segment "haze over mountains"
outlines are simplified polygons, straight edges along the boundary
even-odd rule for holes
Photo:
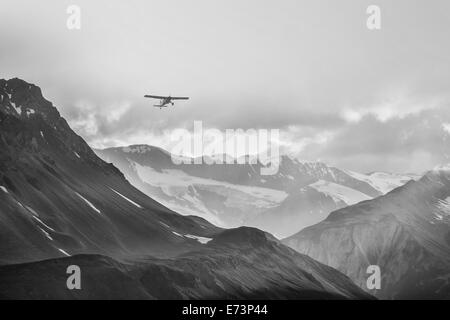
[[[193,298],[285,298],[339,298],[362,299],[371,298],[341,273],[285,246],[268,233],[249,227],[224,230],[199,217],[181,215],[172,211],[135,188],[116,167],[99,159],[82,138],[75,134],[53,105],[43,97],[39,88],[20,79],[0,80],[0,266],[0,298],[29,298],[33,299],[70,298],[159,298],[170,299]],[[72,264],[78,264],[83,271],[84,290],[79,292],[66,290],[66,267]],[[271,194],[260,194],[237,189],[236,193],[267,199],[265,203],[284,200]],[[223,182],[234,177],[223,171]],[[284,183],[288,180],[276,179],[272,183]]]
[[[418,181],[408,183],[383,196],[335,211],[322,222],[304,229],[283,241],[287,245],[345,273],[364,289],[367,276],[366,270],[369,265],[377,265],[381,268],[382,280],[381,289],[370,292],[380,298],[399,299],[411,298],[416,299],[450,298],[450,167],[440,167],[429,172]]]
[[[157,147],[141,145],[94,150],[104,161],[112,163],[122,171],[130,182],[140,190],[166,206],[183,214],[196,214],[220,226],[233,227],[245,225],[261,228],[280,237],[291,235],[299,230],[322,220],[331,212],[337,209],[379,196],[417,177],[413,175],[404,175],[375,172],[367,175],[340,169],[318,162],[303,162],[285,155],[282,156],[278,172],[274,175],[260,175],[262,164],[205,164],[174,164],[170,153]]]
[[[304,163],[283,155],[278,174],[271,177],[257,175],[260,168],[249,165],[229,166],[223,171],[219,165],[173,165],[167,152],[154,147],[138,145],[96,151],[101,157],[121,168],[129,180],[147,194],[154,194],[156,199],[170,207],[190,208],[203,214],[205,218],[218,220],[224,225],[235,223],[256,226],[280,236],[291,236],[282,241],[296,250],[345,273],[358,285],[367,292],[367,266],[374,265],[380,266],[382,278],[380,290],[370,290],[371,294],[384,299],[450,299],[450,168],[437,168],[424,176],[375,172],[364,174],[331,167],[321,163]],[[237,191],[253,195],[240,202],[235,200]],[[211,202],[212,193],[223,201]],[[262,209],[259,201],[266,201]]]

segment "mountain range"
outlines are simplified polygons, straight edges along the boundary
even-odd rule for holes
[[[291,235],[306,227],[323,220],[332,211],[379,196],[413,179],[418,176],[378,172],[363,174],[337,168],[318,162],[304,162],[286,155],[281,156],[278,172],[274,175],[260,175],[262,164],[207,164],[204,160],[197,164],[175,164],[169,152],[160,148],[146,145],[133,145],[131,146],[110,148],[101,150],[95,150],[96,154],[104,160],[113,164],[122,171],[127,179],[141,191],[173,210],[186,215],[198,215],[222,227],[235,227],[243,225],[257,227],[272,233],[281,238]]]
[[[283,299],[305,298],[340,299],[371,299],[370,295],[359,288],[344,274],[288,247],[266,232],[250,227],[223,229],[198,216],[178,214],[152,198],[131,184],[120,170],[99,158],[82,138],[75,134],[53,104],[44,98],[39,87],[16,78],[8,80],[0,80],[0,299],[198,299],[215,298],[238,299],[260,298]],[[253,176],[253,191],[232,190],[237,194],[257,198],[267,198],[265,204],[284,201],[286,191],[273,187],[278,184],[295,184],[287,180],[274,177],[269,179],[271,187],[268,194],[257,194],[266,187]],[[83,290],[68,290],[66,286],[66,267],[74,264],[81,267]],[[222,178],[216,180],[233,184],[233,179],[247,179],[242,173],[228,172],[222,169]],[[371,192],[376,193],[369,184],[355,179],[350,180]],[[206,171],[194,176],[204,179],[212,179]],[[151,174],[164,172],[164,167],[152,167]],[[134,169],[139,170],[142,164],[134,163]],[[165,152],[158,152],[157,156],[163,157]]]

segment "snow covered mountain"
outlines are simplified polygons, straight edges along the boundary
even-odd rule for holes
[[[259,181],[255,178],[257,169],[251,166],[243,167],[232,165],[224,165],[210,166],[206,164],[200,165],[176,165],[172,163],[170,154],[159,148],[139,145],[122,148],[115,148],[103,150],[96,150],[97,154],[107,162],[111,162],[122,170],[129,181],[142,191],[166,206],[185,215],[198,215],[218,225],[226,227],[236,227],[241,225],[246,216],[256,214],[280,203],[288,194],[284,191],[273,187],[267,182]]]
[[[0,80],[0,299],[79,299],[138,299],[225,298],[229,299],[270,298],[370,298],[341,273],[287,247],[265,232],[252,228],[224,230],[198,217],[180,215],[163,206],[132,186],[118,169],[98,158],[83,139],[75,134],[53,105],[43,97],[39,88],[20,79]],[[72,264],[79,265],[83,273],[83,290],[66,290],[66,267]]]
[[[366,270],[369,265],[378,265],[381,270],[382,281],[380,290],[372,290],[371,293],[381,298],[403,299],[408,298],[439,298],[450,299],[450,167],[441,167],[429,172],[418,181],[411,181],[383,196],[332,212],[324,221],[304,229],[283,241],[287,245],[345,273],[364,289],[367,290],[366,283],[367,276]]]
[[[374,188],[379,191],[383,194],[385,194],[394,189],[405,184],[411,180],[418,180],[422,176],[415,174],[400,174],[384,172],[374,172],[367,174],[363,174],[354,172],[347,170],[346,172],[350,175],[359,180],[364,181],[370,184]]]
[[[367,195],[354,189],[349,188],[335,183],[322,180],[316,182],[309,185],[311,187],[324,194],[333,198],[336,203],[341,202],[345,203],[347,205],[351,205],[362,201],[372,199]]]
[[[134,145],[94,151],[104,160],[112,163],[120,169],[131,183],[143,192],[170,208],[185,215],[198,215],[218,225],[225,227],[235,227],[243,225],[254,226],[273,233],[280,238],[294,233],[304,227],[321,221],[333,210],[381,195],[382,191],[372,182],[373,177],[338,169],[319,162],[301,162],[286,155],[282,156],[278,174],[266,176],[260,174],[261,164],[183,164],[177,165],[172,162],[170,153],[160,148],[144,145]],[[380,185],[384,180],[389,181],[391,187],[401,185],[404,181],[397,180],[397,185],[390,175],[376,179]]]

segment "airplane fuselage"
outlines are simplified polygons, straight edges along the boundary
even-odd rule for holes
[[[167,107],[169,103],[170,104],[174,105],[173,104],[173,103],[171,99],[171,97],[165,97],[167,98],[160,99],[160,104],[158,105],[154,105],[161,108],[162,107]]]

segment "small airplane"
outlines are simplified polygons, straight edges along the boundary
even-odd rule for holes
[[[173,107],[174,103],[173,100],[187,100],[190,98],[188,97],[180,97],[162,96],[150,95],[146,95],[143,97],[157,99],[161,100],[159,105],[154,105],[154,107],[159,107],[160,109],[164,107],[168,107],[168,106],[170,103]]]

